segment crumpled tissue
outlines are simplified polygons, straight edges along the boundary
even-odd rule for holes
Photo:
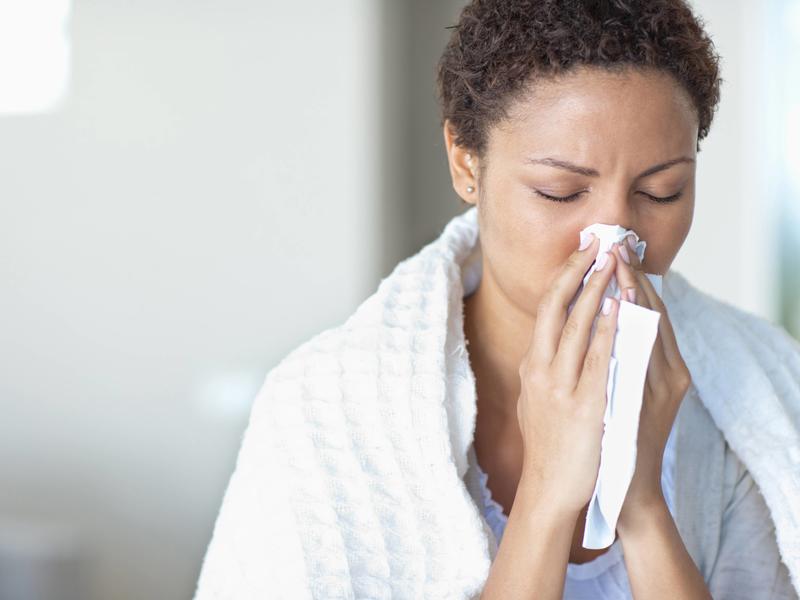
[[[582,544],[586,549],[598,549],[610,546],[615,541],[617,521],[635,470],[639,419],[648,364],[657,333],[660,313],[623,299],[616,279],[613,275],[602,297],[613,297],[620,300],[616,331],[609,365],[607,389],[607,403],[603,421],[604,426],[598,475],[588,509]],[[629,235],[637,241],[635,251],[641,262],[644,258],[646,244],[635,232],[618,225],[595,223],[580,232],[580,241],[593,232],[599,239],[598,256]],[[662,275],[646,273],[658,295],[662,296]],[[582,280],[581,291],[595,270],[594,262]],[[568,314],[580,295],[580,290],[568,307]],[[596,319],[590,332],[593,337],[596,327]]]

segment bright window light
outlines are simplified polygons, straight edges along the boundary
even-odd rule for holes
[[[0,0],[0,115],[9,114],[46,112],[57,108],[66,94],[69,72],[69,47],[68,22],[71,0]]]

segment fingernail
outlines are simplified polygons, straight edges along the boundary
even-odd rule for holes
[[[603,252],[597,257],[596,262],[596,269],[594,270],[602,270],[608,260],[608,254],[607,252]]]
[[[634,288],[627,288],[626,291],[629,302],[634,303],[636,302],[636,289]]]
[[[626,238],[627,243],[631,250],[635,252],[636,248],[636,243],[633,236],[629,234]]]
[[[594,233],[590,233],[584,237],[579,246],[579,251],[582,251],[589,247],[593,241],[595,237]]]
[[[620,254],[624,261],[628,264],[630,264],[630,258],[628,254],[628,250],[626,248],[624,244],[619,246],[619,250]]]
[[[612,303],[609,297],[605,297],[602,307],[602,311],[604,315],[608,315],[610,312]]]

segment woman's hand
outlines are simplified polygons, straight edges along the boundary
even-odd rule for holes
[[[528,482],[554,506],[577,515],[591,498],[598,474],[609,365],[619,306],[617,299],[609,298],[609,315],[600,313],[601,299],[615,269],[616,257],[611,253],[602,253],[608,262],[592,274],[567,316],[567,308],[577,293],[598,249],[598,239],[593,235],[591,244],[584,251],[576,250],[559,271],[538,308],[535,328],[529,348],[520,365],[521,393],[517,405],[517,415],[523,439],[524,454],[521,486]],[[599,313],[596,330],[589,343],[592,325]]]
[[[625,254],[630,260],[630,265],[625,261],[620,246],[616,245],[611,249],[618,259],[616,273],[617,281],[623,293],[622,298],[660,313],[657,335],[648,366],[640,418],[635,471],[618,520],[618,529],[622,529],[644,511],[664,503],[661,485],[661,468],[667,439],[683,398],[691,383],[691,375],[679,351],[675,336],[664,304],[646,275],[636,253],[628,245]],[[636,294],[634,299],[628,299],[625,294],[629,288],[633,288]]]

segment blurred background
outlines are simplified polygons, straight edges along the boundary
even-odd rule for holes
[[[464,210],[450,183],[435,97],[435,65],[463,1],[357,0],[294,2],[272,0],[0,0],[0,402],[0,600],[190,599],[254,398],[269,368],[308,337],[345,320],[397,263],[436,237],[449,219]],[[800,338],[800,26],[800,0],[694,0],[723,58],[722,103],[699,157],[694,228],[672,267],[706,292],[771,320]]]

